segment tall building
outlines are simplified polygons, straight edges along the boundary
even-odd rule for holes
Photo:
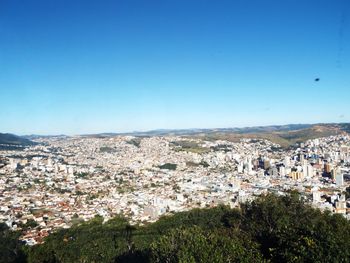
[[[259,162],[257,159],[253,161],[253,168],[254,170],[258,170],[259,166]]]
[[[324,169],[325,173],[329,174],[330,172],[331,174],[332,168],[331,164],[327,163],[324,165]]]
[[[243,163],[241,160],[237,166],[237,172],[239,173],[243,173]]]
[[[337,169],[336,170],[335,179],[337,187],[338,186],[343,186],[344,184],[344,179],[343,174],[340,170],[339,168]]]
[[[302,164],[302,171],[305,177],[308,178],[307,169],[308,165],[306,164]]]
[[[289,156],[285,156],[283,163],[285,167],[289,167],[290,165],[290,160]]]
[[[305,175],[309,178],[313,177],[314,173],[314,171],[313,166],[309,164],[308,166],[307,164],[306,174],[308,175]]]
[[[289,176],[294,180],[300,180],[304,179],[304,175],[303,172],[300,172],[294,171],[290,173]]]
[[[280,166],[279,169],[279,173],[281,177],[284,177],[286,174],[286,168],[284,166]]]
[[[338,167],[334,167],[331,171],[331,177],[333,181],[335,181],[338,173],[340,172]]]
[[[267,170],[269,169],[271,165],[270,164],[270,160],[266,160],[268,159],[264,160],[264,169]]]
[[[247,174],[251,174],[253,169],[252,161],[251,158],[247,158],[247,160],[245,164],[245,171]]]

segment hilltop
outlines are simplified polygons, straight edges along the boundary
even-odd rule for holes
[[[316,124],[314,125],[299,125],[294,126],[290,125],[282,126],[273,126],[249,128],[244,128],[238,131],[215,131],[207,133],[198,134],[197,137],[202,138],[206,140],[226,140],[235,142],[243,138],[256,139],[266,139],[274,143],[278,144],[283,148],[287,148],[299,143],[305,142],[306,140],[324,137],[346,133],[349,133],[350,129],[349,130],[350,124]]]
[[[26,138],[12,134],[8,133],[0,133],[0,150],[18,150],[23,148],[24,147],[29,146],[37,144],[36,143]]]
[[[0,133],[0,144],[13,145],[27,146],[36,144],[32,141],[23,137],[8,133]]]
[[[318,124],[295,124],[281,125],[261,126],[237,128],[226,128],[204,129],[161,129],[142,132],[120,133],[107,133],[84,135],[85,136],[100,138],[111,137],[121,135],[127,135],[139,137],[164,136],[174,135],[175,136],[194,137],[199,139],[208,140],[226,140],[234,142],[238,141],[243,138],[252,139],[266,139],[278,144],[283,148],[287,148],[299,143],[305,142],[307,140],[312,139],[345,133],[350,133],[350,123],[322,123]]]
[[[162,129],[139,132],[139,131],[124,133],[112,133],[84,134],[80,136],[86,137],[101,138],[120,136],[150,137],[154,136],[175,136],[192,137],[205,140],[226,140],[234,142],[238,141],[243,138],[252,139],[265,139],[278,144],[283,148],[287,148],[299,143],[305,142],[306,140],[348,133],[350,134],[350,123],[322,123],[318,124],[295,124],[281,125],[259,126],[236,128],[188,129]],[[37,135],[19,136],[7,133],[0,133],[0,145],[3,144],[15,146],[27,146],[36,144],[31,139],[43,138],[44,137],[58,137],[65,138],[70,136],[63,135],[49,136]]]

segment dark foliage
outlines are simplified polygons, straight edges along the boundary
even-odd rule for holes
[[[141,143],[141,140],[143,139],[139,138],[136,138],[132,139],[126,142],[127,143],[135,146],[139,148]]]
[[[350,223],[342,216],[323,213],[302,202],[297,193],[291,193],[285,196],[267,195],[242,205],[241,209],[231,209],[225,206],[205,209],[194,209],[187,212],[183,212],[161,218],[157,222],[143,226],[130,225],[124,217],[117,217],[105,223],[101,217],[97,217],[92,220],[70,228],[61,230],[47,237],[44,244],[25,248],[28,262],[157,262],[278,262],[350,262]],[[1,241],[6,240],[1,246],[2,255],[1,262],[19,262],[23,261],[22,245],[17,241],[18,235],[5,228],[2,231]],[[8,261],[12,258],[17,260]]]
[[[13,135],[15,134],[4,133],[0,133],[0,144],[13,145],[20,145],[22,146],[35,145],[36,143],[29,140],[25,138],[19,136]]]
[[[10,231],[6,224],[0,223],[0,263],[26,262],[26,258],[24,253],[23,250],[23,245],[18,239],[20,233],[16,232]]]
[[[177,164],[170,163],[166,163],[157,167],[161,168],[159,169],[175,170],[176,170],[177,166]]]

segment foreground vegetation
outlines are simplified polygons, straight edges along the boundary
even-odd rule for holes
[[[1,262],[204,262],[336,262],[350,262],[350,223],[340,215],[333,215],[314,209],[300,201],[297,194],[293,193],[287,196],[280,197],[270,194],[259,198],[252,202],[242,205],[241,209],[231,209],[225,206],[207,209],[195,209],[162,218],[155,223],[142,226],[131,226],[125,218],[117,217],[103,224],[103,219],[99,217],[68,229],[58,231],[47,238],[44,244],[31,247],[23,246],[17,241],[18,233],[14,233],[2,226],[0,238]]]

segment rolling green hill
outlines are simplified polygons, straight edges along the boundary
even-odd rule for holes
[[[306,140],[335,135],[349,133],[350,129],[350,125],[340,124],[316,124],[318,125],[313,125],[296,129],[273,129],[269,128],[269,126],[265,129],[262,128],[258,130],[254,129],[247,132],[242,131],[238,132],[217,132],[203,133],[194,136],[206,140],[226,140],[236,142],[243,138],[258,139],[266,139],[278,144],[283,148],[287,148],[296,144],[297,143],[305,142]]]
[[[30,140],[13,134],[5,133],[0,133],[0,144],[12,145],[27,146],[36,144],[36,143]]]
[[[119,135],[129,135],[138,137],[161,136],[165,136],[169,135],[176,136],[180,136],[190,138],[196,138],[206,140],[226,140],[236,142],[243,138],[260,139],[266,139],[278,144],[283,148],[291,147],[297,143],[304,142],[309,139],[323,137],[345,133],[350,133],[350,123],[321,123],[319,124],[294,124],[282,125],[260,126],[253,127],[233,128],[200,129],[195,129],[155,130],[143,132],[121,133],[122,134],[114,133],[91,135],[89,136],[98,137],[111,137]],[[182,147],[189,151],[197,152],[198,147]],[[203,152],[200,149],[199,152]]]

